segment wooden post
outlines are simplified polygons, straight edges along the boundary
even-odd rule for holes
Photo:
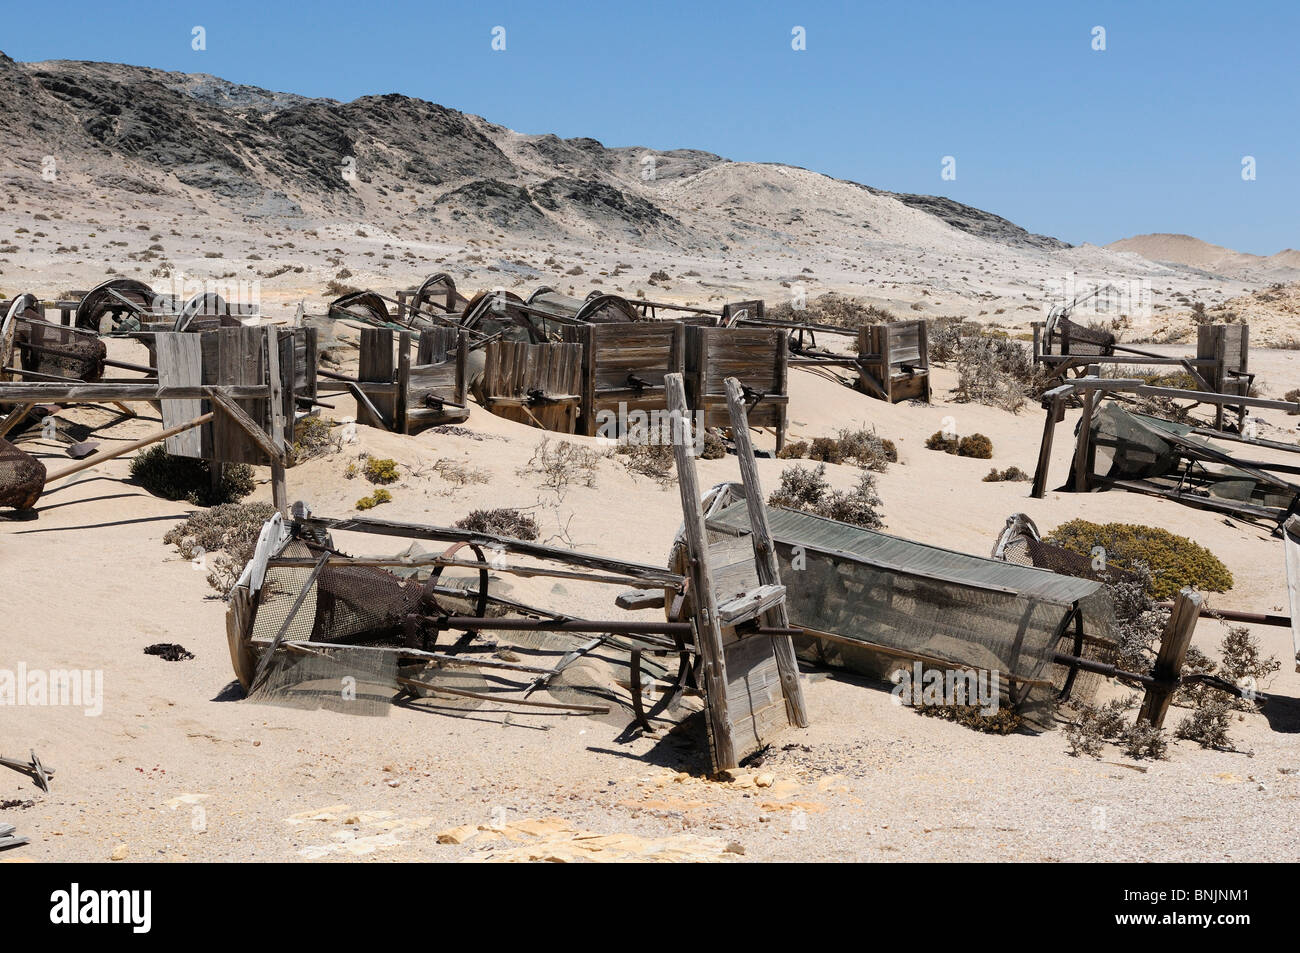
[[[1040,450],[1031,492],[1031,498],[1041,499],[1045,496],[1046,486],[1055,429],[1063,411],[1063,399],[1053,395],[1046,410],[1046,417]]]
[[[708,560],[708,542],[694,457],[690,453],[690,437],[686,429],[689,418],[683,375],[674,373],[665,376],[667,404],[671,416],[673,445],[683,512],[683,522],[687,545],[690,595],[696,634],[696,647],[701,656],[706,693],[707,720],[714,756],[714,769],[721,770],[738,766],[728,709],[727,680],[714,583]]]
[[[728,377],[725,382],[733,439],[736,449],[750,522],[758,580],[761,586],[781,586],[781,582],[775,546],[769,527],[740,384],[736,378]],[[791,636],[770,636],[790,719],[797,727],[808,727],[809,719],[800,681],[797,661]],[[764,626],[787,628],[790,623],[784,598],[781,603],[764,615]]]
[[[1074,473],[1074,492],[1087,492],[1090,488],[1090,469],[1089,465],[1091,436],[1091,423],[1095,404],[1097,400],[1097,392],[1089,387],[1083,394],[1083,406],[1076,443],[1073,469]]]
[[[283,412],[283,387],[281,378],[278,333],[276,327],[267,327],[265,338],[267,359],[266,364],[269,386],[269,407],[270,435],[277,452],[270,460],[273,501],[274,505],[284,518],[289,517],[284,457],[287,450]]]
[[[410,380],[410,350],[411,332],[402,330],[399,335],[399,347],[397,377],[397,390],[394,407],[394,431],[404,434],[410,434],[407,404]]]
[[[1162,636],[1152,676],[1157,681],[1146,690],[1138,720],[1147,722],[1157,729],[1162,727],[1177,684],[1188,648],[1200,613],[1203,595],[1186,587],[1180,592]]]

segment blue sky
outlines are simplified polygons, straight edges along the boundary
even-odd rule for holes
[[[947,195],[1068,241],[1103,243],[1140,232],[1181,232],[1261,255],[1300,245],[1300,146],[1300,4],[1041,0],[1036,3],[924,2],[856,3],[672,2],[603,3],[413,2],[91,2],[8,3],[0,49],[17,60],[90,59],[200,72],[274,89],[341,99],[397,91],[477,114],[523,132],[595,137],[610,146],[695,147],[740,160],[784,162],[891,190]],[[941,180],[942,157],[956,157],[956,180]],[[195,25],[206,28],[206,51],[190,48]],[[506,50],[492,51],[492,28],[505,27]],[[791,30],[806,29],[806,50],[791,50]],[[1242,179],[1244,156],[1256,158],[1256,180]],[[1106,50],[1092,50],[1095,26],[1105,27]]]

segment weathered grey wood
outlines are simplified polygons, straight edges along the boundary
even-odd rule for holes
[[[732,626],[738,626],[755,619],[779,606],[785,600],[786,588],[781,585],[761,585],[718,604],[719,623]]]
[[[731,720],[728,709],[728,684],[724,651],[717,613],[716,596],[708,559],[708,543],[695,460],[690,451],[691,437],[685,430],[689,416],[683,375],[674,373],[665,376],[666,395],[673,428],[672,439],[677,470],[687,548],[691,603],[696,629],[695,643],[700,653],[706,692],[706,720],[709,730],[713,768],[718,771],[738,766]]]
[[[111,382],[71,383],[38,383],[16,382],[4,384],[0,394],[0,399],[17,402],[64,404],[82,402],[152,402],[171,399],[209,399],[214,385],[190,386],[164,386],[150,382],[133,383]],[[270,393],[266,384],[256,385],[222,385],[227,395],[239,400],[264,398]]]
[[[1185,657],[1200,613],[1203,595],[1186,587],[1180,592],[1162,636],[1156,661],[1152,673],[1155,683],[1147,688],[1138,718],[1149,723],[1156,728],[1162,727],[1180,676]]]
[[[213,392],[212,403],[227,415],[247,433],[267,455],[272,460],[283,459],[282,451],[262,428],[246,414],[241,407],[217,388]]]
[[[287,449],[285,438],[285,424],[278,330],[267,326],[265,335],[267,377],[270,389],[269,402],[270,437],[275,451],[270,460],[273,503],[285,518],[289,516],[285,472],[285,460]]]
[[[1039,499],[1044,498],[1055,430],[1063,406],[1061,397],[1051,397],[1046,410],[1046,417],[1039,454],[1031,491],[1031,497]]]
[[[154,340],[159,385],[202,385],[202,351],[200,337],[194,334],[172,333],[158,333]],[[163,427],[199,416],[206,411],[202,400],[163,400],[161,405]],[[173,455],[198,458],[203,456],[204,444],[202,430],[191,429],[167,439],[166,452]]]
[[[781,580],[775,544],[770,532],[763,495],[749,430],[740,383],[736,378],[726,378],[725,385],[734,439],[751,527],[751,537],[759,582],[765,586],[781,586]],[[771,640],[791,720],[797,727],[807,727],[809,719],[799,677],[795,650],[790,636],[773,636]],[[790,625],[784,600],[767,615],[766,622],[769,626],[784,628]]]
[[[1074,463],[1074,491],[1079,492],[1087,492],[1090,487],[1089,449],[1091,442],[1091,426],[1093,411],[1096,401],[1096,391],[1086,391],[1083,398],[1083,407],[1076,441]]]

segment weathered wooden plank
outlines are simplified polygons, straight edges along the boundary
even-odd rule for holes
[[[1186,588],[1180,592],[1162,636],[1152,675],[1157,682],[1147,688],[1138,718],[1158,728],[1162,727],[1180,676],[1185,657],[1200,613],[1203,595]]]
[[[202,349],[199,335],[187,333],[162,333],[155,336],[155,348],[159,386],[202,385]],[[199,416],[207,409],[201,399],[161,401],[162,424],[166,428]],[[193,428],[168,438],[165,444],[166,452],[173,455],[200,459],[204,454],[203,428]]]

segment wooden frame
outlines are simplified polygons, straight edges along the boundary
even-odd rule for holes
[[[861,389],[870,395],[893,403],[916,398],[929,404],[931,394],[928,349],[928,330],[926,321],[918,320],[864,326],[859,331],[857,360]]]
[[[362,328],[356,388],[366,398],[357,400],[357,418],[359,423],[405,434],[415,433],[426,427],[463,421],[469,416],[466,401],[466,343],[464,333],[448,328],[428,328],[420,332],[414,364],[411,359],[413,336],[411,331],[396,332],[386,328]]]
[[[582,344],[582,378],[578,430],[588,436],[596,436],[601,413],[664,410],[667,406],[664,378],[668,373],[683,373],[685,328],[678,322],[632,322],[562,326],[563,342]]]
[[[494,339],[486,344],[483,382],[484,406],[494,414],[560,433],[575,433],[581,404],[583,345],[573,343],[529,343]]]
[[[780,329],[760,327],[714,327],[688,326],[685,330],[686,355],[684,379],[688,406],[702,417],[703,427],[729,427],[732,419],[727,406],[726,378],[734,377],[747,395],[748,426],[771,429],[775,432],[777,451],[784,447],[788,407],[788,361],[787,332]]]

